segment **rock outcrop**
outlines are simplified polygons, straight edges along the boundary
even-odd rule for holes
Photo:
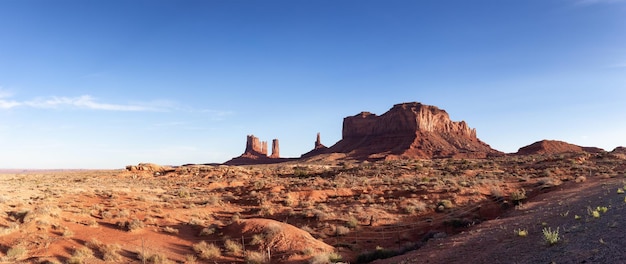
[[[620,146],[617,147],[611,151],[611,153],[626,154],[626,147]]]
[[[541,140],[524,147],[520,148],[516,154],[521,155],[546,154],[574,153],[580,153],[584,152],[593,153],[598,153],[605,152],[604,150],[599,148],[593,147],[583,147],[562,141],[552,140]]]
[[[152,163],[140,163],[137,165],[128,165],[126,166],[126,170],[130,172],[144,172],[156,175],[160,175],[164,173],[174,171],[174,168],[171,166],[164,166]]]
[[[321,143],[321,137],[319,132],[318,131],[317,135],[313,150],[310,151],[302,155],[301,154],[301,158],[306,158],[311,157],[316,155],[325,153],[328,148],[329,147],[327,147]]]
[[[280,158],[279,147],[279,143],[278,139],[273,139],[272,144],[272,153],[270,157],[271,158]]]
[[[626,147],[620,146],[618,146],[610,152],[611,154],[612,155],[621,159],[626,159]]]
[[[223,164],[230,165],[239,165],[262,164],[266,164],[283,162],[292,159],[286,159],[280,158],[280,154],[279,145],[278,139],[273,139],[272,144],[272,154],[268,157],[267,146],[267,141],[261,141],[253,135],[247,135],[246,147],[244,153],[238,157],[231,159]]]
[[[246,148],[244,152],[244,154],[260,155],[264,155],[267,156],[267,142],[265,141],[260,141],[259,138],[258,138],[253,135],[247,135]]]
[[[503,155],[498,151],[493,149],[488,145],[477,138],[476,130],[469,127],[464,121],[458,122],[451,121],[447,112],[434,106],[426,105],[416,102],[394,105],[389,111],[380,116],[367,112],[344,118],[342,134],[342,139],[326,151],[326,153],[345,153],[349,158],[374,160],[381,159],[414,158],[441,158],[445,157],[468,158],[483,158],[489,155]]]

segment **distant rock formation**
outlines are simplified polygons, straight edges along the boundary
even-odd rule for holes
[[[324,153],[345,153],[349,158],[374,160],[379,159],[418,158],[441,158],[445,157],[468,158],[483,158],[489,155],[503,155],[498,151],[493,149],[488,145],[477,138],[476,130],[469,127],[464,121],[458,122],[451,121],[447,112],[436,107],[415,102],[394,105],[389,111],[380,116],[367,112],[344,118],[343,124],[342,139]]]
[[[617,147],[610,152],[613,153],[626,154],[626,147],[620,146]]]
[[[174,171],[174,168],[171,166],[164,166],[152,163],[140,163],[137,165],[128,165],[126,166],[126,170],[130,172],[144,172],[151,173],[156,175],[160,175],[164,173]]]
[[[279,142],[278,139],[273,139],[272,144],[272,154],[268,157],[267,145],[267,141],[261,141],[253,135],[247,135],[246,147],[244,153],[238,157],[231,159],[223,164],[230,165],[241,165],[260,164],[264,164],[277,163],[286,161],[291,159],[284,159],[280,158]]]
[[[612,156],[613,155],[621,159],[626,159],[626,147],[620,146],[618,146],[610,152]]]
[[[244,154],[259,155],[257,156],[263,155],[267,156],[267,142],[265,141],[260,141],[259,138],[258,138],[253,135],[247,135],[246,148],[244,152]]]
[[[272,153],[270,157],[271,158],[280,158],[279,147],[279,143],[278,139],[273,139],[272,144]]]
[[[321,143],[321,139],[320,134],[318,131],[317,135],[313,150],[310,151],[302,155],[301,154],[301,158],[306,158],[311,157],[316,155],[325,153],[328,148],[329,147],[327,147]]]
[[[584,152],[593,153],[601,153],[606,151],[600,148],[592,147],[583,147],[562,141],[552,140],[541,140],[524,147],[520,148],[516,154],[521,155],[546,154],[574,153],[580,153]]]

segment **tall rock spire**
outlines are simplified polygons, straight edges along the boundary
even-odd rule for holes
[[[270,157],[271,158],[280,158],[279,143],[278,139],[273,139],[272,142],[272,153]]]

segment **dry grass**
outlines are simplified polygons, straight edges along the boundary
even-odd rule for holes
[[[243,252],[243,248],[242,244],[233,240],[229,239],[228,239],[224,241],[224,246],[229,253],[233,255],[239,255]]]
[[[202,241],[192,246],[193,250],[197,253],[199,258],[207,260],[210,260],[221,257],[221,250],[219,247],[212,243],[207,243],[204,241]]]
[[[266,253],[258,251],[248,251],[245,257],[245,263],[250,264],[261,264],[270,263],[266,254]]]
[[[27,256],[28,252],[28,251],[25,246],[19,245],[17,245],[12,247],[7,250],[4,259],[7,261],[14,261],[19,260]]]

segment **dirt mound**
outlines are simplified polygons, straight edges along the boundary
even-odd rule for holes
[[[489,155],[498,155],[502,153],[495,150],[477,138],[475,129],[471,129],[464,121],[456,122],[451,121],[447,112],[436,107],[414,102],[394,105],[389,111],[380,116],[367,112],[363,112],[354,116],[344,118],[342,137],[340,141],[328,149],[327,153],[345,153],[351,158],[375,160],[380,159],[463,157],[468,158],[483,158]]]
[[[520,148],[516,154],[521,155],[546,154],[574,153],[580,153],[584,152],[593,153],[600,153],[605,151],[601,149],[594,147],[583,147],[565,142],[561,141],[553,140],[543,140],[534,143],[530,145]]]
[[[277,255],[299,253],[310,251],[320,253],[331,252],[335,251],[333,247],[321,241],[316,239],[307,232],[292,225],[269,219],[257,218],[239,220],[224,228],[225,233],[232,237],[251,237],[260,235],[263,240],[258,246],[261,248],[270,248],[272,255]]]

